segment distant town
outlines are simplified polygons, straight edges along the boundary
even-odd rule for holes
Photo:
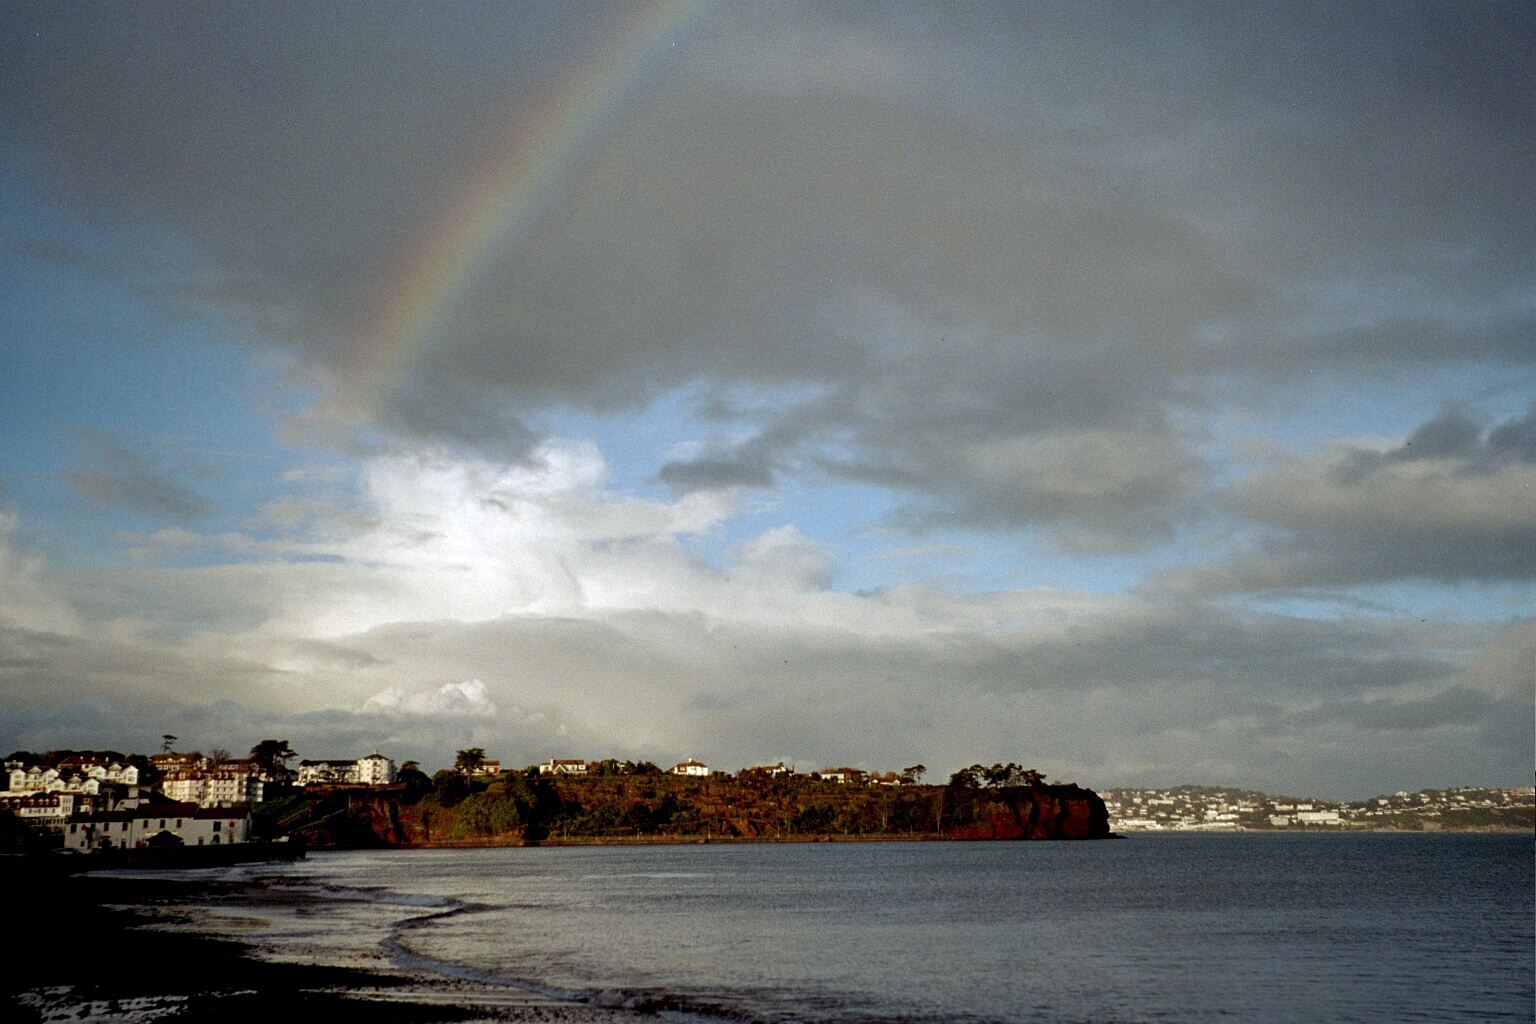
[[[1276,830],[1295,829],[1457,831],[1515,828],[1536,831],[1536,786],[1501,789],[1458,787],[1386,794],[1361,801],[1345,802],[1275,796],[1259,792],[1220,787],[1182,786],[1166,789],[1109,789],[1101,791],[1113,828],[1119,832]]]
[[[987,790],[1035,786],[1046,782],[1043,773],[1016,765],[970,766],[951,775],[946,783],[924,785],[925,765],[881,771],[836,766],[803,773],[781,763],[750,766],[731,774],[692,758],[664,767],[651,762],[557,758],[509,771],[479,747],[459,751],[454,764],[429,776],[415,760],[400,764],[377,750],[355,759],[302,759],[284,740],[263,740],[239,759],[225,751],[179,752],[168,734],[160,751],[149,755],[102,751],[13,752],[4,762],[5,789],[0,792],[0,844],[7,848],[42,845],[80,852],[125,848],[243,844],[253,839],[253,808],[270,807],[303,794],[333,793],[339,790],[438,792],[447,808],[498,780],[535,777],[564,785],[596,780],[675,778],[719,782],[802,784],[808,793],[831,786]],[[1353,803],[1286,797],[1233,788],[1184,786],[1165,789],[1108,789],[1100,792],[1111,829],[1117,832],[1328,830],[1531,830],[1536,827],[1536,788],[1451,788],[1392,793]],[[882,816],[882,830],[889,830],[890,807],[868,811]],[[790,833],[807,812],[803,806],[799,818],[783,822]],[[760,831],[738,821],[737,836]],[[649,823],[651,830],[665,835],[666,824]],[[431,838],[427,818],[421,828]]]

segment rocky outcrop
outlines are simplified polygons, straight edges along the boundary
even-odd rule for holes
[[[1102,799],[1093,791],[1074,785],[1053,785],[1038,784],[1027,787],[1004,787],[986,790],[979,796],[975,823],[956,827],[952,832],[953,838],[978,840],[1067,839],[1096,839],[1110,837],[1107,811]]]

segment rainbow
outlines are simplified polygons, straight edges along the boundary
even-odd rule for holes
[[[488,257],[521,237],[559,190],[560,183],[590,143],[665,51],[704,10],[707,0],[652,0],[618,26],[606,44],[582,59],[576,72],[531,104],[520,96],[515,129],[470,173],[445,212],[424,225],[387,274],[378,297],[349,338],[338,391],[338,410],[354,422],[370,415],[407,372],[413,359],[430,341]]]

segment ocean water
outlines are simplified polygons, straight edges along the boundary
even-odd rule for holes
[[[314,853],[303,863],[245,869],[296,913],[233,929],[299,959],[346,955],[586,1003],[663,1009],[665,1017],[776,1022],[842,1022],[1471,1021],[1533,1020],[1533,915],[1536,911],[1536,847],[1531,836],[1415,834],[1153,835],[1090,843],[881,843],[535,848]]]

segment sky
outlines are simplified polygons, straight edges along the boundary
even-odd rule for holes
[[[308,759],[384,754],[438,768],[472,745],[512,766],[561,757],[897,769],[1014,761],[1090,787],[1220,784],[1347,800],[1422,786],[1529,786],[1536,757],[1536,15],[1528,3],[1427,4],[361,3],[7,3],[0,15],[0,748],[219,749],[282,737]]]

